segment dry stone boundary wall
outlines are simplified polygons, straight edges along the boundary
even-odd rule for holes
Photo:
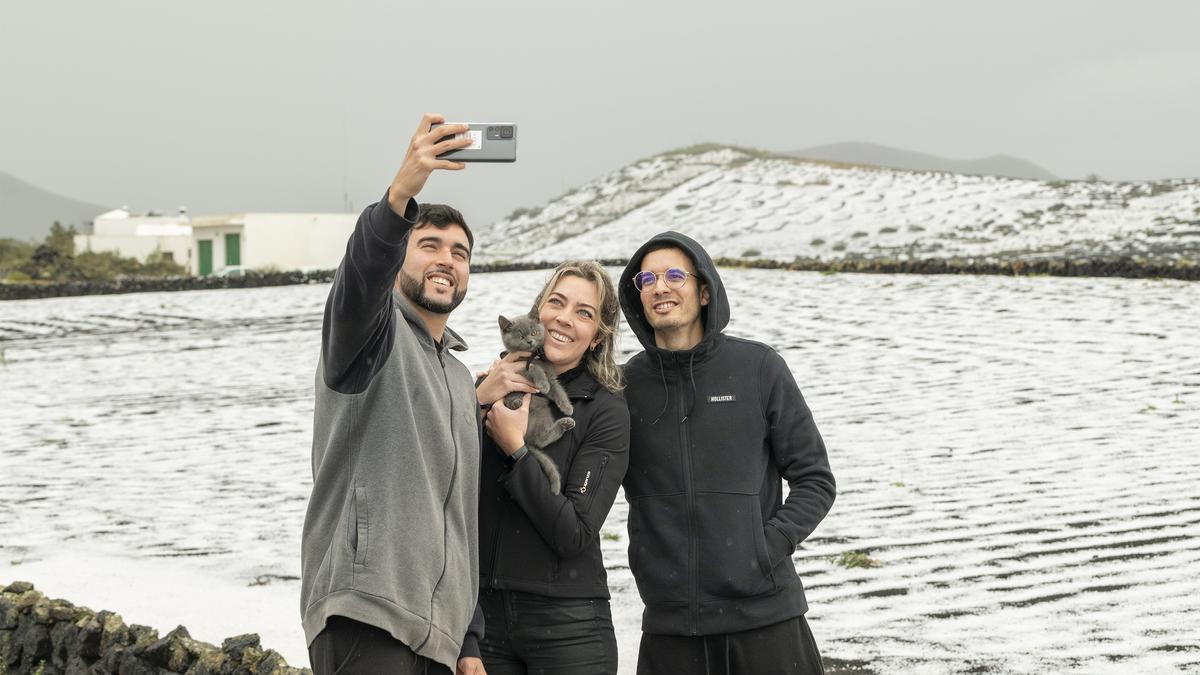
[[[1155,263],[1132,258],[1092,259],[1046,259],[1001,261],[948,258],[907,260],[850,258],[833,260],[809,259],[797,259],[791,262],[760,259],[717,258],[715,262],[718,266],[827,272],[936,275],[979,275],[1080,277],[1155,278],[1200,281],[1200,266],[1187,261],[1175,263]]]
[[[312,675],[310,670],[290,667],[279,653],[262,647],[257,633],[227,638],[220,647],[194,640],[182,625],[161,638],[155,629],[134,624],[126,625],[119,614],[76,606],[65,600],[47,598],[29,583],[17,581],[0,590],[0,675],[94,675],[106,673],[125,675],[164,675],[170,673],[185,673],[191,675]]]
[[[718,266],[827,272],[901,274],[948,274],[971,275],[1155,278],[1200,281],[1200,266],[1186,261],[1175,263],[1155,263],[1133,258],[1097,259],[1058,259],[1005,261],[945,259],[899,260],[885,259],[797,259],[791,262],[767,259],[723,258],[716,259]],[[0,301],[70,296],[233,288],[247,288],[332,282],[335,273],[334,269],[304,272],[250,272],[240,277],[214,277],[132,278],[106,282],[20,283],[0,283]],[[474,273],[552,269],[552,263],[530,262],[526,263],[491,263],[471,266]],[[627,260],[607,259],[598,262],[606,266],[623,266]]]
[[[336,270],[302,271],[281,272],[248,272],[242,276],[216,277],[125,278],[112,281],[79,281],[55,283],[21,282],[17,283],[0,282],[0,301],[87,295],[95,295],[232,288],[249,288],[332,282]],[[497,263],[484,265],[472,265],[472,272],[524,271],[534,269],[548,269],[554,266],[546,263]],[[623,264],[623,261],[602,261],[603,264]]]

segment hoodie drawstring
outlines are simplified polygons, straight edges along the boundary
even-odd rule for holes
[[[688,371],[691,384],[692,392],[691,401],[687,411],[680,421],[680,424],[685,423],[690,415],[690,413],[694,408],[695,403],[698,397],[693,368],[695,355],[694,350],[689,359]]]
[[[688,372],[691,388],[691,399],[687,410],[684,415],[678,422],[681,424],[685,423],[688,419],[698,397],[694,374],[694,366],[695,352],[690,355],[688,367]],[[661,353],[657,355],[660,374],[664,390],[664,402],[663,407],[651,423],[651,425],[657,424],[666,412],[669,406],[669,388],[665,376],[665,369],[662,360]]]
[[[702,636],[702,644],[705,662],[705,667],[704,671],[705,675],[713,675],[710,657],[710,638],[715,638],[715,636]],[[724,666],[723,675],[732,675],[731,660],[728,634],[722,635],[724,662]]]
[[[729,638],[727,633],[724,636],[725,666],[725,671],[726,675],[730,675],[732,671],[731,672],[730,665],[730,659]]]
[[[660,420],[667,409],[669,402],[669,389],[666,380],[664,366],[663,366],[661,354],[657,354],[660,373],[664,389],[664,405],[656,417],[651,423],[651,425],[655,425]]]

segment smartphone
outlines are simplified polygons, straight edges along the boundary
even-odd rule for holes
[[[517,125],[510,123],[468,123],[470,129],[466,133],[472,138],[473,144],[465,148],[448,151],[438,156],[439,159],[449,159],[461,162],[512,162],[516,161],[517,135]],[[435,129],[443,125],[435,124],[430,128]]]

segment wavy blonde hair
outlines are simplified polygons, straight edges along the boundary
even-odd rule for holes
[[[619,300],[612,279],[599,263],[594,261],[568,260],[557,266],[537,296],[534,305],[535,315],[539,313],[550,292],[563,276],[576,276],[594,284],[597,290],[599,319],[597,326],[597,336],[601,339],[595,348],[590,348],[584,352],[583,359],[589,372],[597,383],[610,392],[617,393],[623,389],[623,375],[615,360],[615,346],[620,316]]]

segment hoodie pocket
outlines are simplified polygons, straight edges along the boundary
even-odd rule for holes
[[[688,571],[689,549],[686,504],[686,496],[676,495],[642,497],[631,502],[629,514],[630,543],[628,560],[640,594],[646,604],[688,603]]]
[[[755,596],[775,590],[766,545],[765,534],[757,497],[752,495],[719,493],[697,494],[697,524],[699,563],[699,590],[701,599],[729,599]]]
[[[369,539],[369,517],[367,491],[365,487],[354,487],[354,507],[355,519],[354,540],[352,544],[354,551],[354,565],[366,565]]]

